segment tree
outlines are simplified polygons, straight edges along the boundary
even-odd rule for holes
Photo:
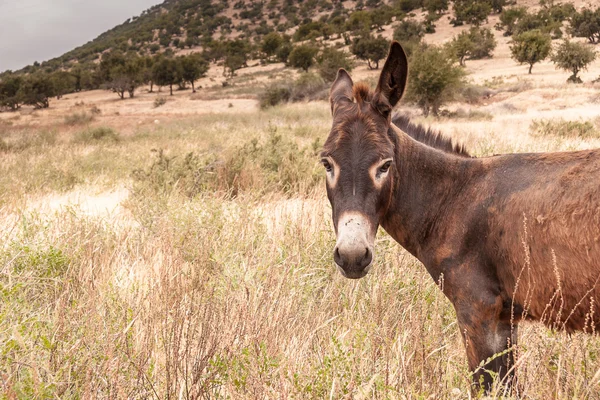
[[[527,13],[527,7],[511,7],[503,10],[499,17],[500,23],[496,24],[496,28],[500,30],[504,29],[504,36],[512,36],[518,23],[519,19],[523,18]]]
[[[571,17],[570,22],[570,27],[569,32],[575,37],[586,37],[590,43],[595,43],[600,42],[600,7],[594,11],[585,8],[578,12],[574,12]]]
[[[359,32],[365,30],[370,30],[372,22],[370,13],[366,11],[356,11],[351,14],[346,23],[346,31]]]
[[[279,33],[275,32],[271,32],[263,37],[260,47],[260,49],[264,56],[264,59],[268,61],[272,59],[276,55],[278,50],[283,43],[283,37]]]
[[[376,38],[366,32],[364,35],[358,38],[355,38],[351,47],[350,51],[359,59],[367,61],[369,69],[378,69],[379,65],[379,61],[385,58],[390,46],[389,41],[381,36]],[[370,65],[373,61],[374,66]]]
[[[338,70],[341,68],[351,71],[353,67],[353,63],[345,52],[337,49],[328,47],[324,49],[317,59],[319,73],[324,80],[331,82],[335,80]]]
[[[312,46],[308,45],[301,45],[293,48],[289,56],[289,63],[292,67],[301,69],[307,72],[310,67],[314,64],[316,53],[317,55],[317,49]]]
[[[577,75],[581,70],[585,70],[589,64],[595,60],[597,55],[594,50],[582,43],[572,42],[567,39],[565,39],[557,48],[551,59],[555,63],[557,68],[567,71],[571,71],[572,75],[567,80],[567,82],[576,83],[581,83],[582,81]]]
[[[194,85],[195,81],[206,75],[209,65],[207,61],[198,53],[194,53],[187,56],[183,56],[179,57],[179,62],[181,63],[181,67],[182,77],[183,81],[188,82],[192,85],[193,93],[197,92]]]
[[[454,4],[453,8],[455,16],[450,22],[455,26],[461,25],[464,23],[470,24],[478,26],[487,20],[488,15],[491,13],[492,9],[490,2],[478,0],[454,0]]]
[[[453,38],[450,44],[450,48],[457,58],[461,66],[465,66],[465,58],[471,55],[474,49],[474,43],[472,42],[468,31],[463,31]]]
[[[145,66],[145,60],[137,56],[133,56],[125,60],[124,64],[115,64],[109,71],[109,76],[108,80],[105,84],[106,89],[117,93],[121,99],[124,99],[126,91],[131,99],[135,94],[135,90],[143,83],[144,79],[143,73]]]
[[[371,11],[370,14],[372,24],[378,31],[382,31],[384,26],[388,24],[392,21],[393,12],[390,6],[386,5],[381,5]]]
[[[19,75],[10,73],[4,76],[0,82],[0,107],[5,107],[13,111],[17,111],[20,107],[22,100],[21,94],[19,91],[23,83],[23,78]]]
[[[449,1],[447,0],[425,0],[424,3],[423,7],[431,14],[441,14],[446,11],[448,10],[449,5]]]
[[[551,51],[551,37],[547,34],[543,33],[538,30],[534,30],[515,35],[511,43],[510,49],[514,60],[521,64],[529,64],[529,74],[531,74],[533,65],[542,61],[548,57]]]
[[[420,41],[424,34],[425,33],[422,25],[416,21],[408,19],[404,19],[394,30],[393,35],[393,39],[403,44],[406,42]]]
[[[489,28],[472,27],[469,31],[463,31],[452,40],[450,46],[454,53],[457,57],[461,66],[465,65],[464,61],[466,58],[473,59],[479,59],[489,57],[496,46],[496,41],[493,34]]]
[[[156,84],[160,86],[170,86],[170,95],[173,96],[173,85],[177,84],[182,81],[182,72],[180,64],[176,60],[164,57],[162,57],[155,63],[152,69],[153,75],[153,79]]]
[[[401,13],[408,13],[414,10],[423,6],[423,0],[395,0],[394,3],[394,7]]]
[[[241,39],[237,39],[235,40],[226,42],[225,45],[224,68],[224,75],[234,76],[235,71],[247,65],[247,60],[251,49],[251,45],[247,40]]]
[[[42,72],[38,72],[27,77],[20,86],[18,95],[20,96],[24,104],[32,105],[35,109],[49,108],[49,99],[56,95],[49,75]]]
[[[57,99],[60,99],[64,94],[75,92],[75,77],[70,73],[66,71],[56,71],[49,76],[52,82]]]
[[[426,116],[431,112],[437,116],[440,108],[445,102],[451,100],[453,95],[463,83],[464,72],[462,68],[456,64],[455,58],[449,56],[442,48],[435,46],[422,46],[419,50],[414,52],[409,61],[409,85],[407,97],[415,102],[423,111]]]
[[[288,63],[288,60],[289,56],[293,49],[293,47],[290,40],[284,36],[284,41],[278,49],[276,53],[277,60],[286,64]]]

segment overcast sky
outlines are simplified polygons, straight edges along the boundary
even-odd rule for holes
[[[59,56],[72,49],[88,42],[107,30],[123,22],[128,18],[136,15],[156,4],[161,4],[163,0],[0,0],[0,72],[8,69],[17,70],[36,61],[43,61]]]

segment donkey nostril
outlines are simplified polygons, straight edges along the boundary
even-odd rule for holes
[[[369,248],[365,248],[365,253],[362,260],[360,264],[362,268],[365,268],[371,263],[372,259],[372,253]]]
[[[336,263],[338,265],[342,267],[343,267],[343,261],[341,256],[339,252],[339,248],[337,246],[334,250],[334,260]]]

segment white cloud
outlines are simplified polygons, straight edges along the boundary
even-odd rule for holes
[[[163,1],[161,0],[105,0],[101,1],[89,0],[0,0],[0,72],[8,69],[17,70],[36,61],[44,61],[60,55],[93,39],[102,33],[125,21],[129,17],[140,14],[146,9]]]

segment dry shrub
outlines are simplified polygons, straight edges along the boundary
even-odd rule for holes
[[[457,98],[463,102],[470,104],[478,104],[491,97],[496,93],[496,91],[484,86],[477,85],[471,84],[466,84],[463,86],[458,88],[458,94]]]
[[[293,82],[279,82],[269,85],[259,96],[259,100],[261,108],[265,109],[282,103],[291,102],[307,101],[326,100],[328,96],[329,85],[325,82],[323,78],[316,74],[310,73],[303,73]]]
[[[446,111],[442,111],[441,116],[445,116],[451,118],[473,120],[485,120],[489,121],[493,119],[493,115],[487,112],[476,110],[471,109],[466,111],[464,108],[457,108],[454,112]]]
[[[96,127],[92,128],[89,128],[79,132],[76,137],[76,141],[84,143],[90,143],[102,141],[110,141],[115,142],[119,140],[119,137],[115,130],[109,127]]]
[[[91,123],[94,119],[94,115],[89,114],[84,111],[85,112],[76,112],[70,115],[66,116],[64,120],[66,125],[74,126],[78,125],[82,125]]]
[[[158,108],[166,104],[167,102],[167,98],[163,96],[160,96],[156,97],[153,104],[154,104],[154,108]]]
[[[576,137],[585,139],[590,138],[600,138],[600,132],[594,123],[590,121],[569,121],[561,118],[559,119],[547,119],[533,120],[530,126],[530,130],[533,135],[546,136],[554,136],[566,138]]]
[[[197,154],[192,152],[182,156],[168,156],[164,150],[154,150],[155,158],[150,168],[134,170],[133,176],[136,183],[135,192],[145,195],[149,193],[158,194],[168,194],[175,191],[192,198],[203,192],[220,192],[234,197],[243,192],[252,191],[262,193],[272,192],[295,193],[305,193],[321,181],[315,153],[319,146],[318,142],[314,142],[312,147],[300,149],[296,143],[277,134],[274,127],[272,131],[265,144],[254,138],[241,146],[234,148],[223,159],[217,154]]]

